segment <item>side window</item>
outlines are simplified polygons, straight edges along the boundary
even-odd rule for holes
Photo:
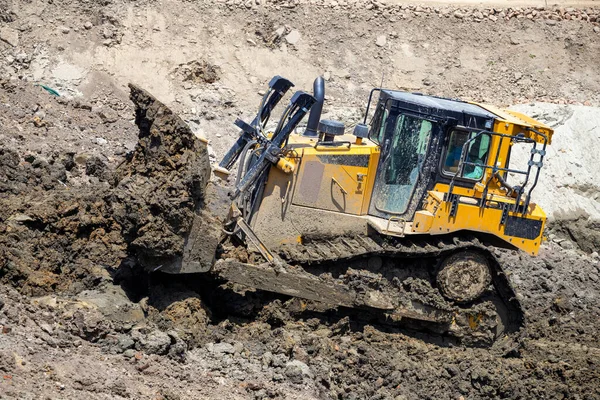
[[[389,114],[387,109],[383,109],[383,107],[380,103],[377,108],[375,114],[373,118],[374,123],[372,128],[371,133],[370,139],[379,144],[381,144],[383,140],[384,134],[386,129],[388,116]]]
[[[445,175],[457,175],[459,164],[464,145],[469,139],[474,138],[468,145],[465,151],[467,152],[465,161],[469,163],[464,166],[462,177],[468,179],[479,180],[483,177],[485,170],[484,166],[486,163],[489,151],[490,141],[490,136],[486,134],[477,136],[477,132],[472,132],[457,130],[453,130],[450,135],[449,142],[445,155],[442,170]]]

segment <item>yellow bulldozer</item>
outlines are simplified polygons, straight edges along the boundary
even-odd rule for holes
[[[495,255],[495,248],[517,249],[535,256],[543,240],[545,213],[532,199],[553,129],[520,113],[471,102],[380,88],[371,90],[363,122],[355,125],[351,132],[342,122],[320,119],[325,96],[324,79],[316,78],[312,95],[298,90],[293,96],[273,130],[266,128],[274,108],[294,84],[278,75],[272,79],[253,122],[235,121],[241,135],[213,172],[233,184],[228,189],[209,183],[207,200],[198,211],[181,260],[160,267],[166,273],[210,273],[239,284],[335,306],[372,310],[392,321],[407,319],[470,343],[487,345],[522,331],[524,315],[509,281]],[[529,147],[529,158],[520,169],[510,165],[511,152],[514,146]],[[308,113],[306,129],[298,125]]]

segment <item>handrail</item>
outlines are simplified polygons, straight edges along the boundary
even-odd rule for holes
[[[465,165],[474,166],[483,168],[485,171],[492,170],[492,174],[486,182],[480,206],[485,208],[485,201],[490,183],[494,177],[500,178],[499,172],[506,172],[523,175],[525,176],[525,182],[518,188],[511,188],[517,195],[514,206],[512,211],[518,211],[523,191],[529,182],[532,166],[537,168],[533,182],[526,194],[521,213],[525,215],[529,206],[531,195],[538,182],[540,171],[543,165],[543,159],[546,153],[546,148],[548,141],[547,136],[540,132],[532,128],[527,129],[543,139],[543,145],[541,150],[537,148],[538,141],[532,138],[505,134],[484,130],[479,131],[476,135],[466,141],[463,146],[457,172],[451,179],[448,190],[448,200],[452,200],[455,183],[455,179],[463,176]],[[512,141],[518,141],[534,145],[530,151],[530,158],[528,162],[527,170],[522,170],[505,167],[498,167],[497,165],[501,147],[505,138],[509,138]],[[484,134],[501,138],[493,165],[476,162],[467,161],[467,151],[469,144]],[[536,155],[539,155],[539,161],[534,160]],[[502,178],[501,182],[506,182]]]

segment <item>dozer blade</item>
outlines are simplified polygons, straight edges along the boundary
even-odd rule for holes
[[[274,267],[272,264],[266,263],[256,265],[244,263],[233,260],[218,260],[211,271],[226,280],[258,289],[287,295],[339,306],[351,308],[374,309],[394,317],[396,319],[407,318],[436,323],[448,324],[452,322],[454,314],[452,311],[433,309],[429,306],[412,301],[402,305],[398,300],[379,291],[362,287],[357,289],[339,282],[307,273],[302,268],[288,265]]]
[[[223,234],[223,222],[227,216],[230,201],[227,195],[228,189],[215,183],[209,183],[207,187],[204,201],[196,210],[192,226],[187,236],[182,256],[170,263],[164,263],[160,268],[161,272],[173,274],[183,274],[208,272],[214,264],[216,251]]]

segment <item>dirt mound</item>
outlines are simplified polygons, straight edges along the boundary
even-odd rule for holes
[[[179,65],[176,69],[176,72],[182,77],[182,81],[190,81],[197,84],[204,83],[213,83],[220,80],[221,70],[218,66],[211,64],[206,61],[193,60],[187,63]]]
[[[136,123],[140,129],[138,143],[134,151],[117,170],[114,185],[113,216],[122,228],[124,238],[130,245],[130,249],[136,257],[146,263],[149,268],[156,267],[183,254],[184,241],[191,226],[197,205],[203,201],[210,174],[210,167],[206,145],[196,138],[187,125],[169,109],[146,92],[135,85],[130,85],[132,100],[136,106]]]
[[[73,167],[72,155],[67,154],[47,161],[33,157],[21,158],[17,152],[5,148],[0,151],[2,166],[2,194],[0,217],[0,252],[2,259],[0,274],[3,283],[10,282],[25,293],[38,295],[53,291],[74,292],[95,286],[119,266],[128,255],[152,268],[183,254],[184,237],[190,227],[197,204],[202,202],[210,171],[206,146],[194,136],[185,123],[160,102],[138,87],[131,86],[131,97],[136,106],[136,122],[139,127],[139,141],[135,149],[113,174],[101,160],[88,159],[85,168],[89,175],[111,175],[111,182],[97,182],[75,188],[71,187],[66,170]]]

